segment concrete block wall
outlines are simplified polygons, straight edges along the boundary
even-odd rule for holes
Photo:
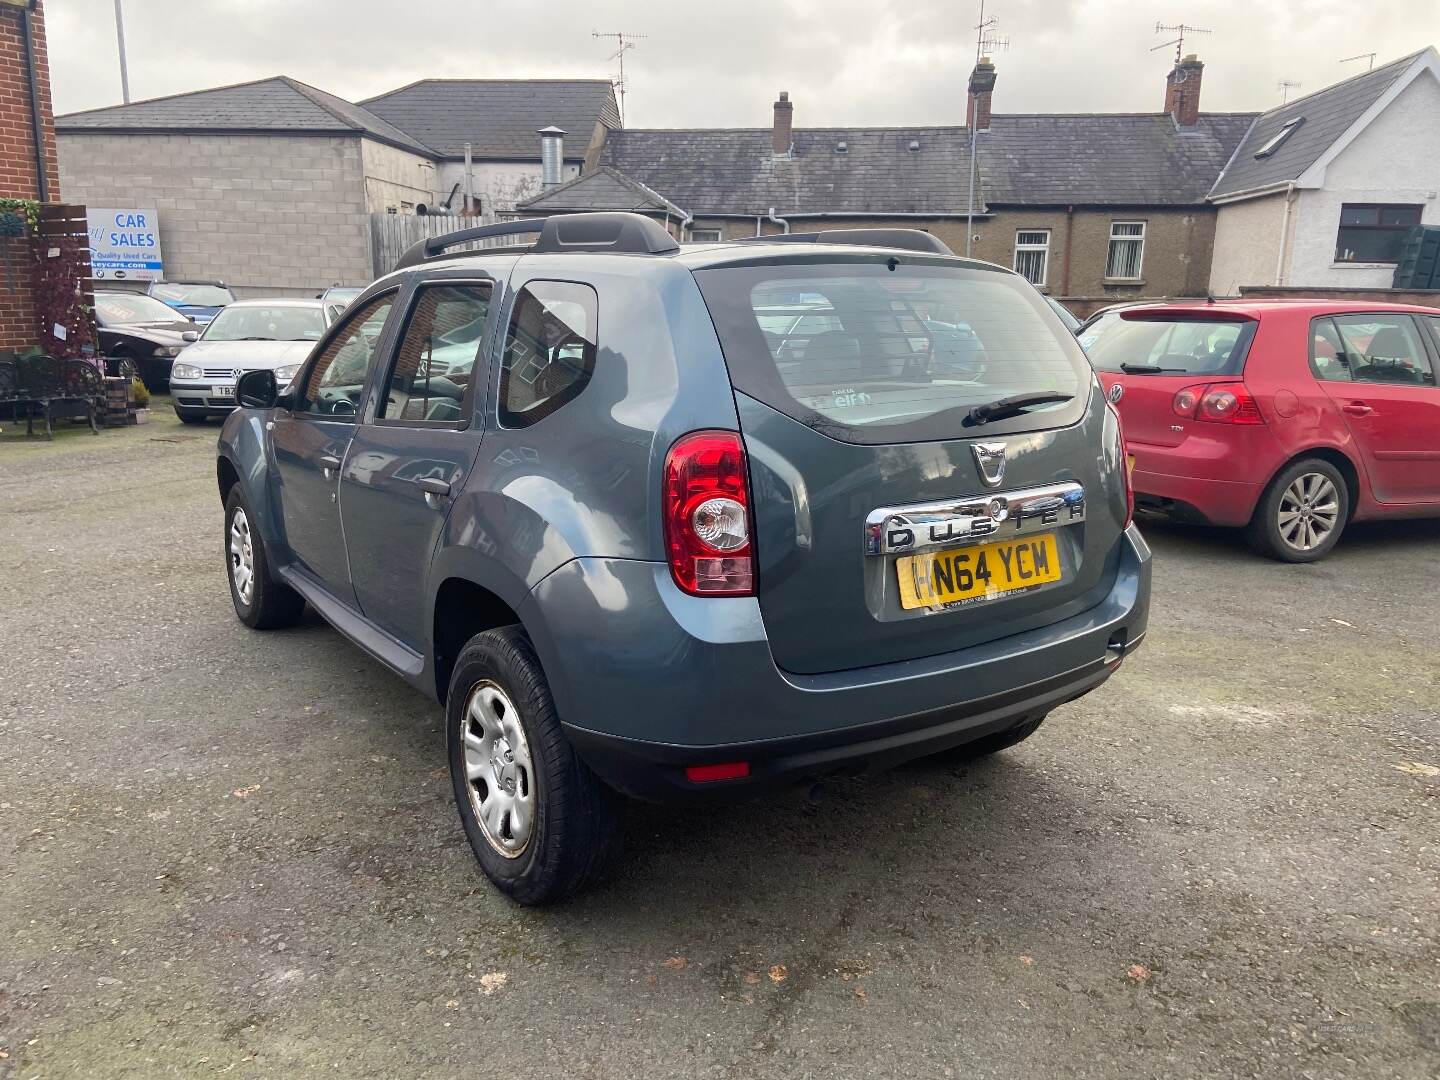
[[[369,282],[372,273],[360,137],[178,134],[151,135],[62,133],[58,138],[60,175],[68,200],[96,207],[156,208],[166,277],[222,279],[244,294],[311,294],[334,282]]]
[[[370,213],[385,213],[394,208],[396,212],[413,213],[416,204],[443,201],[449,190],[448,186],[437,195],[429,186],[434,180],[434,163],[428,158],[370,139],[361,139],[361,153],[367,208]]]

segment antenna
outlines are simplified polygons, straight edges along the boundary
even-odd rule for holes
[[[1282,104],[1288,103],[1288,94],[1290,90],[1301,88],[1302,84],[1298,81],[1284,79],[1280,79],[1276,85],[1278,90],[1282,91]]]
[[[646,39],[648,35],[628,32],[592,32],[592,38],[614,38],[619,48],[608,59],[618,61],[618,77],[615,81],[618,97],[618,106],[622,127],[624,123],[624,103],[626,90],[625,67],[625,53],[635,47],[636,40]]]
[[[1174,39],[1153,47],[1148,51],[1157,51],[1172,45],[1176,45],[1176,64],[1182,59],[1184,43],[1186,34],[1210,34],[1210,30],[1182,23],[1178,24],[1164,24],[1156,21],[1154,33],[1175,33],[1179,35]]]
[[[1367,72],[1373,69],[1373,63],[1377,52],[1368,52],[1341,59],[1339,63],[1346,63],[1356,61],[1363,59],[1367,61]]]

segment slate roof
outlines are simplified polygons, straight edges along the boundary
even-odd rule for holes
[[[597,121],[613,129],[621,126],[612,85],[608,80],[488,80],[432,79],[417,82],[360,103],[366,108],[430,147],[441,157],[462,158],[467,141],[476,160],[529,160],[539,157],[539,129],[553,124],[567,131],[565,159],[582,160]]]
[[[427,146],[366,109],[283,75],[256,81],[64,115],[56,118],[56,130],[61,133],[100,131],[131,133],[190,133],[211,132],[338,135],[361,134],[421,155],[432,156]]]
[[[794,158],[773,155],[770,129],[711,129],[619,130],[608,134],[601,162],[638,181],[697,216],[712,214],[762,214],[774,207],[778,213],[889,214],[965,214],[969,170],[968,143],[963,128],[952,127],[798,129],[793,132]],[[846,143],[846,153],[835,152],[840,142]],[[908,149],[912,141],[919,143],[918,151]],[[977,191],[977,211],[982,201]]]
[[[518,204],[517,211],[574,212],[597,210],[624,210],[653,213],[659,212],[683,219],[686,213],[665,197],[608,166],[602,166],[590,172],[566,182]]]
[[[1434,53],[1433,48],[1406,56],[1271,110],[1260,116],[1209,194],[1214,198],[1276,185],[1297,179],[1426,52]],[[1273,153],[1259,159],[1254,156],[1287,122],[1302,116],[1304,120]]]
[[[995,115],[989,132],[980,135],[980,157],[988,205],[1128,205],[1161,206],[1201,204],[1257,113],[1202,113],[1193,129],[1178,129],[1169,113],[1145,114],[1075,114]]]

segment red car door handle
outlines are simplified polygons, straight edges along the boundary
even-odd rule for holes
[[[1342,406],[1343,411],[1350,415],[1360,417],[1367,416],[1373,413],[1373,408],[1362,402],[1349,402]]]

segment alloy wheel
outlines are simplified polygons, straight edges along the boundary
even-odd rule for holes
[[[254,584],[254,552],[248,519],[243,508],[236,507],[232,517],[228,543],[228,559],[231,578],[237,594],[243,603],[248,606],[252,603]]]
[[[534,770],[528,743],[515,706],[502,688],[491,680],[482,680],[472,688],[461,719],[461,733],[467,786],[471,807],[487,841],[498,854],[513,859],[524,853],[533,832],[535,820]]]
[[[1334,531],[1339,522],[1340,506],[1339,493],[1333,480],[1323,473],[1311,472],[1297,476],[1285,490],[1280,500],[1277,515],[1277,527],[1282,540],[1290,547],[1298,551],[1309,552],[1322,545]]]

